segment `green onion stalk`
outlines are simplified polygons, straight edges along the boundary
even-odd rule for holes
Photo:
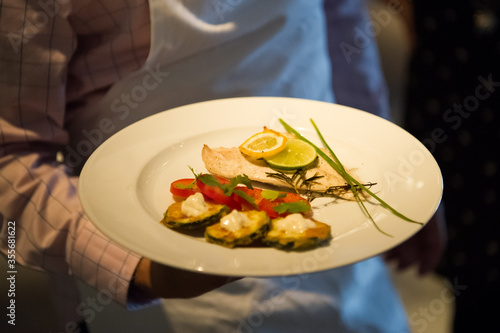
[[[381,206],[400,218],[408,222],[423,225],[425,224],[411,219],[399,212],[383,200],[360,182],[350,175],[346,170],[336,155],[327,143],[314,121],[311,118],[310,120],[321,141],[332,157],[329,156],[322,150],[303,136],[284,121],[284,120],[278,119],[288,132],[294,134],[299,139],[311,145],[316,151],[318,155],[322,158],[340,175],[341,175],[349,186],[358,204],[362,210],[370,219],[378,230],[382,233],[388,236],[393,237],[393,236],[383,231],[377,224],[366,207],[360,195],[358,188],[367,193],[377,201],[379,202]]]

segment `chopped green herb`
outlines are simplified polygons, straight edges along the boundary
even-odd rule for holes
[[[295,201],[297,202],[282,203],[272,208],[279,214],[287,213],[291,213],[289,214],[297,213],[306,212],[310,210],[310,206],[307,202],[303,201]]]
[[[217,187],[223,191],[224,195],[229,196],[232,194],[236,187],[240,184],[245,185],[248,189],[253,189],[251,181],[247,175],[239,175],[230,179],[229,180],[229,184],[224,184],[219,181],[214,175],[210,174],[196,174],[194,170],[190,167],[189,167],[193,173],[195,177],[195,181],[198,179],[206,185],[213,187]]]
[[[209,174],[199,174],[197,177],[197,179],[201,181],[206,185],[213,187],[217,187],[221,188],[222,185],[213,175]]]
[[[181,183],[175,184],[175,188],[176,187],[179,189],[192,189],[194,186],[196,180],[194,180],[188,184],[183,184]]]
[[[258,208],[258,206],[255,202],[255,198],[247,194],[243,191],[238,189],[236,189],[232,192],[235,194],[243,198],[244,199],[255,208]]]
[[[241,184],[246,186],[247,188],[252,189],[253,189],[251,182],[251,181],[247,175],[239,175],[230,179],[230,187],[232,187],[234,189],[237,185]]]
[[[264,190],[263,190],[261,194],[264,199],[269,199],[267,200],[273,201],[279,198],[284,198],[288,195],[284,192],[281,192],[273,190],[266,189]]]

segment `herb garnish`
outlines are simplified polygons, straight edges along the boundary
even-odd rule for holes
[[[265,199],[269,199],[267,200],[273,201],[279,198],[284,198],[288,195],[284,192],[281,192],[273,190],[265,189],[263,191],[262,189],[261,196]]]
[[[236,187],[241,184],[252,190],[253,189],[251,181],[248,176],[244,174],[228,179],[230,183],[222,183],[213,174],[204,174],[200,173],[198,174],[190,167],[189,167],[195,177],[193,183],[199,180],[207,186],[220,188],[225,196],[230,196],[234,193],[244,199],[252,206],[258,210],[259,205],[256,201],[256,199],[242,190]],[[306,212],[311,209],[309,204],[303,201],[298,201],[296,202],[288,202],[280,203],[273,207],[273,210],[279,214],[287,212],[290,213],[295,213]],[[287,193],[266,189],[261,192],[262,198],[271,201],[287,197]]]
[[[342,194],[347,192],[351,190],[351,185],[349,185],[346,181],[346,185],[337,185],[329,187],[325,192],[317,194],[316,192],[312,192],[312,191],[307,195],[311,197],[310,201],[317,197],[334,196],[338,197],[342,197]],[[367,188],[370,188],[378,183],[368,182],[368,183],[361,184]],[[362,191],[361,187],[355,184],[354,185],[358,190]]]
[[[296,169],[295,173],[291,177],[279,170],[273,173],[269,172],[266,172],[267,176],[273,178],[279,179],[289,184],[294,190],[299,195],[301,187],[306,187],[307,191],[308,192],[317,179],[324,177],[322,176],[317,176],[317,174],[311,177],[307,178],[306,175],[306,170],[302,169]]]
[[[350,190],[350,186],[347,182],[345,185],[339,185],[331,186],[321,193],[311,190],[312,185],[316,184],[316,180],[321,178],[325,176],[318,176],[316,172],[316,174],[306,179],[306,170],[302,169],[297,169],[294,174],[290,176],[283,172],[279,170],[273,173],[271,172],[266,172],[268,177],[275,178],[283,181],[289,184],[294,190],[298,194],[302,194],[306,197],[309,202],[313,201],[316,197],[335,196],[339,196],[341,192],[346,192]],[[377,183],[370,182],[363,184],[364,186],[370,188]],[[357,185],[354,185],[359,189],[361,188]]]
[[[257,208],[259,207],[255,201],[255,198],[249,195],[245,192],[241,190],[237,189],[236,189],[232,192],[234,193],[247,201],[252,207]]]
[[[273,207],[273,209],[276,213],[281,214],[287,213],[291,214],[296,213],[301,213],[309,211],[311,208],[307,202],[303,201],[297,201],[295,202],[284,202],[280,203]],[[273,202],[281,198],[287,198],[287,192],[281,192],[273,190],[264,189],[261,193],[262,198]]]
[[[179,189],[192,189],[194,187],[196,180],[195,178],[193,181],[188,184],[184,184],[180,183],[176,184],[176,187]]]
[[[297,201],[295,202],[289,202],[281,203],[273,208],[275,212],[279,213],[277,214],[282,214],[286,212],[291,214],[296,213],[306,212],[310,210],[310,206],[304,201]]]
[[[332,157],[331,158],[319,148],[300,134],[283,120],[279,118],[279,120],[288,132],[293,133],[298,138],[314,147],[318,155],[324,159],[336,172],[344,178],[362,210],[370,219],[378,230],[382,233],[388,236],[393,237],[393,236],[381,230],[365,206],[360,196],[359,189],[367,193],[380,203],[382,207],[390,211],[395,215],[408,222],[424,225],[424,223],[416,221],[407,217],[396,210],[376,195],[367,187],[351,176],[345,169],[333,151],[327,143],[313,120],[311,118],[310,120],[316,131],[321,141]]]
[[[229,178],[229,183],[221,183],[214,175],[210,174],[197,174],[191,167],[190,168],[195,177],[195,181],[199,179],[202,182],[207,186],[216,187],[223,191],[224,195],[229,196],[235,191],[236,187],[240,184],[245,185],[248,189],[253,189],[251,181],[247,175],[239,175],[230,179]]]

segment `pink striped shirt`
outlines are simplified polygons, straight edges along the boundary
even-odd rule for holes
[[[15,259],[20,264],[54,274],[59,282],[74,287],[74,282],[66,276],[74,276],[104,292],[123,304],[127,304],[127,291],[133,273],[140,257],[120,247],[101,234],[84,216],[77,194],[77,176],[70,174],[64,164],[57,161],[56,153],[68,143],[69,137],[64,125],[78,110],[79,106],[98,100],[113,83],[143,65],[149,51],[150,35],[148,0],[23,0],[5,0],[1,2],[0,32],[0,223],[2,236],[1,249],[5,255],[8,250],[6,234],[8,221],[15,221],[16,230]],[[76,308],[66,307],[66,318],[78,319]],[[79,302],[74,292],[72,302]]]

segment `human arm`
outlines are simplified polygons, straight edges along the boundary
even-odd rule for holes
[[[190,298],[202,295],[207,292],[239,279],[238,277],[232,277],[213,275],[188,271],[179,269],[154,262],[146,258],[142,258],[137,266],[133,283],[133,287],[141,291],[154,298]]]
[[[135,272],[138,284],[144,278],[139,263],[148,261],[112,242],[97,230],[84,214],[77,195],[78,176],[70,174],[65,163],[56,158],[58,152],[68,145],[70,134],[64,125],[71,116],[68,106],[99,99],[114,81],[140,67],[147,56],[149,38],[136,37],[142,32],[149,33],[147,0],[139,0],[123,8],[111,8],[117,3],[88,1],[55,3],[49,13],[44,1],[25,7],[17,1],[2,1],[2,24],[0,70],[2,77],[0,84],[0,186],[2,235],[6,235],[7,221],[16,221],[16,259],[20,264],[59,275],[73,275],[123,304],[144,303],[163,295],[163,291],[155,292],[156,288],[177,288],[171,284],[157,287],[158,283],[147,293],[130,293],[130,283]],[[177,274],[175,270],[154,263],[155,272]],[[121,56],[119,64],[108,52],[110,45]],[[195,274],[201,286],[205,277],[212,282],[213,277]],[[146,281],[159,281],[158,276],[146,276]],[[7,251],[7,243],[1,242],[2,253]],[[102,68],[115,70],[111,73],[103,73]],[[102,70],[89,71],[90,67]],[[136,22],[131,28],[129,22]]]
[[[64,4],[55,1],[54,7],[47,8],[42,1],[28,6],[17,1],[3,1],[2,6],[2,29],[0,67],[2,78],[0,85],[0,145],[0,187],[2,226],[2,235],[6,232],[7,221],[16,221],[16,259],[18,263],[32,268],[62,275],[72,275],[108,294],[122,304],[126,304],[128,285],[140,258],[111,242],[94,228],[86,217],[80,205],[77,193],[78,177],[68,173],[65,164],[56,159],[57,153],[68,141],[70,133],[66,131],[65,126],[68,97],[68,83],[74,82],[68,75],[70,65],[79,46],[77,34],[71,21],[75,11],[80,10],[91,3],[81,2],[82,8],[68,2]],[[7,252],[6,243],[2,241],[2,251]],[[85,19],[83,14],[77,18]]]

